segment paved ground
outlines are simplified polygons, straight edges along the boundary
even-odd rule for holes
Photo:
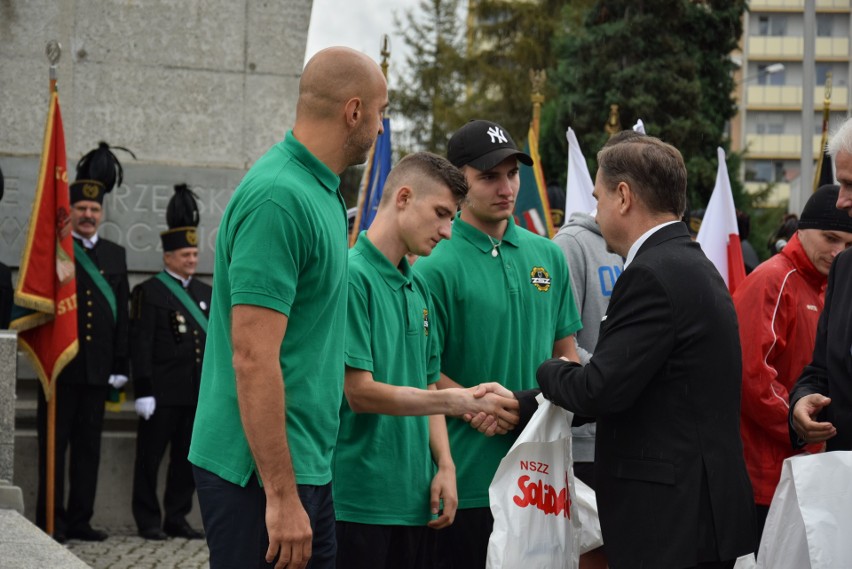
[[[134,527],[121,530],[113,529],[105,542],[86,542],[75,540],[69,540],[66,545],[71,552],[93,568],[98,569],[208,569],[208,552],[205,540],[188,540],[181,538],[171,538],[165,541],[148,541],[137,536]]]

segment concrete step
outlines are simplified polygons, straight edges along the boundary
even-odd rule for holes
[[[65,547],[52,539],[14,510],[0,509],[0,567],[20,569],[40,569],[44,568],[61,569],[89,569],[90,566],[78,558]]]
[[[97,491],[92,525],[109,533],[111,528],[122,528],[135,527],[131,509],[132,484],[135,455],[136,433],[130,432],[105,431],[102,439]],[[25,517],[31,521],[35,521],[35,510],[37,495],[38,471],[37,438],[35,429],[16,430],[15,438],[14,477],[13,484],[21,488],[23,495]],[[187,518],[191,526],[201,528],[201,522],[197,499],[194,497],[193,508]],[[168,450],[158,476],[158,495],[162,498],[164,490],[168,457]]]

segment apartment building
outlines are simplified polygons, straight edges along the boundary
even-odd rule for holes
[[[744,152],[743,177],[748,191],[757,191],[772,183],[773,188],[768,205],[785,205],[802,182],[800,178],[803,135],[810,134],[813,138],[812,146],[814,158],[819,156],[826,79],[830,74],[832,81],[829,125],[834,125],[846,118],[852,106],[850,87],[852,68],[850,56],[850,26],[851,20],[850,0],[815,0],[814,69],[815,82],[807,87],[812,89],[814,121],[803,120],[803,80],[807,72],[804,65],[805,43],[805,9],[805,0],[751,0],[748,13],[744,15],[742,49],[740,70],[736,73],[739,114],[731,123],[732,149]]]

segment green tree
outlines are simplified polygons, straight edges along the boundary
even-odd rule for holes
[[[404,129],[395,129],[394,133],[402,154],[418,150],[426,150],[445,155],[447,139],[450,133],[467,119],[461,104],[463,100],[467,63],[464,53],[464,35],[463,22],[460,18],[460,0],[421,0],[417,11],[407,11],[404,16],[404,23],[397,20],[396,26],[401,29],[403,40],[411,53],[406,57],[405,70],[400,79],[393,81],[390,97],[392,114],[403,118]]]
[[[531,118],[531,86],[529,75],[531,69],[551,69],[556,65],[552,42],[560,22],[557,16],[569,0],[539,0],[531,2],[512,0],[422,0],[416,11],[408,11],[401,22],[396,23],[411,54],[406,60],[407,69],[391,93],[392,109],[405,118],[406,127],[401,146],[406,150],[426,150],[442,152],[451,133],[471,118],[484,118],[500,122],[520,145],[526,135]],[[545,91],[546,98],[556,91]]]
[[[593,165],[596,152],[605,143],[607,136],[603,131],[612,104],[618,104],[622,125],[628,129],[639,117],[645,122],[648,133],[675,145],[682,153],[687,166],[690,204],[694,207],[704,206],[710,198],[716,177],[716,146],[722,146],[729,155],[728,166],[737,203],[742,206],[746,200],[738,180],[739,156],[731,156],[725,131],[727,123],[737,112],[731,96],[733,88],[731,53],[737,46],[742,31],[741,18],[746,6],[745,0],[602,0],[586,6],[571,5],[564,9],[560,36],[556,41],[557,65],[552,75],[558,95],[547,103],[541,143],[546,174],[564,176],[554,165],[564,168],[566,152],[565,131],[569,125],[575,130],[587,160]]]
[[[550,73],[557,63],[552,41],[560,26],[559,14],[568,0],[543,0],[529,1],[507,0],[470,0],[473,25],[469,33],[468,53],[470,60],[468,79],[471,97],[466,107],[480,118],[487,118],[499,122],[512,134],[518,144],[526,136],[532,116],[530,70],[544,70]],[[551,82],[545,84],[543,93],[546,99],[555,96],[556,91]]]

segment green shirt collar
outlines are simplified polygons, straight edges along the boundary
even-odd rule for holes
[[[330,192],[337,192],[340,182],[340,178],[315,156],[299,141],[295,137],[291,129],[287,133],[283,142],[283,148],[288,152],[310,172],[314,175],[321,184]]]
[[[393,266],[388,258],[379,250],[375,246],[368,238],[365,229],[360,233],[354,248],[357,251],[372,265],[388,286],[394,290],[398,290],[403,286],[411,286],[411,267],[406,257],[403,257],[399,267]]]
[[[453,224],[453,237],[460,236],[467,240],[483,252],[490,253],[493,248],[493,244],[489,236],[461,219],[461,213],[458,213]],[[508,218],[508,225],[501,241],[501,246],[508,244],[518,248],[518,230],[513,217]]]

